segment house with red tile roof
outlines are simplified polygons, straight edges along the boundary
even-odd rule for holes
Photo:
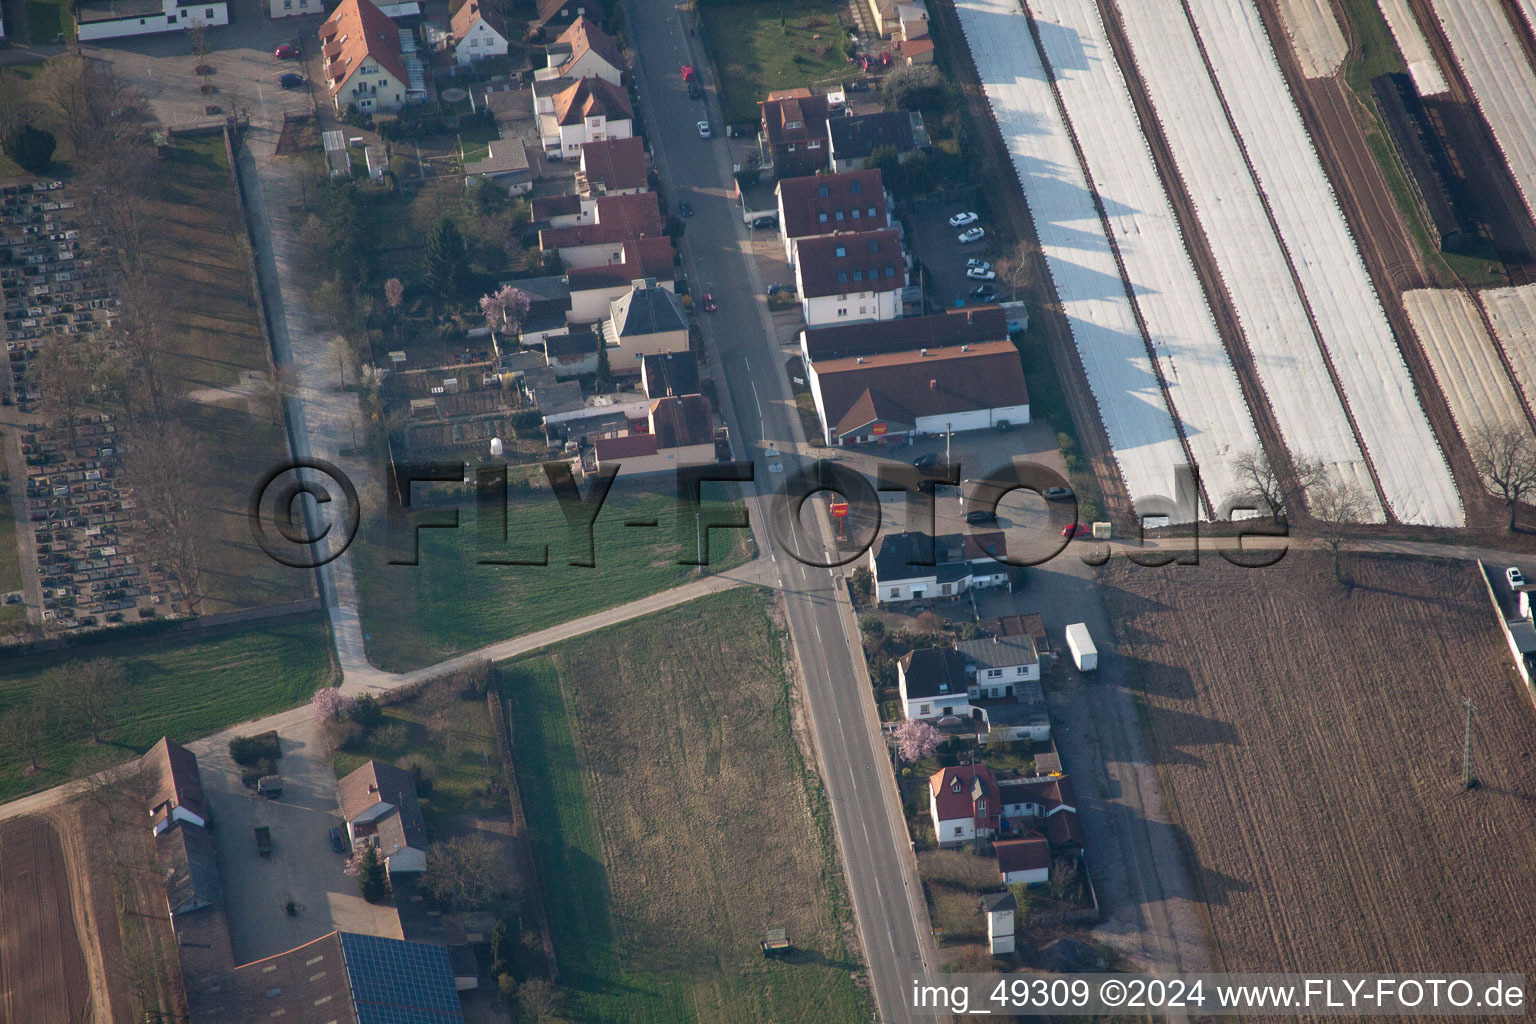
[[[824,174],[794,178],[781,178],[775,187],[780,235],[784,242],[786,259],[792,265],[796,264],[797,243],[804,238],[840,233],[871,232],[891,227],[883,182],[878,169],[844,174]]]
[[[829,106],[826,95],[812,95],[806,90],[795,90],[788,93],[775,93],[759,103],[764,141],[771,155],[773,176],[779,178],[814,175],[828,167],[827,127]]]
[[[794,275],[806,325],[812,327],[871,320],[882,321],[898,319],[902,312],[902,292],[906,285],[905,265],[897,230],[884,228],[873,231],[853,233],[848,232],[800,239],[797,245]]]
[[[535,80],[600,78],[615,86],[622,87],[625,62],[617,41],[602,30],[595,21],[583,14],[578,14],[575,20],[552,42],[545,46],[547,66],[535,71]]]
[[[648,190],[648,168],[643,140],[635,137],[583,143],[580,149],[580,163],[576,181],[578,192],[587,197],[636,193]]]
[[[393,112],[407,104],[410,78],[402,50],[398,26],[370,0],[343,0],[318,30],[324,80],[337,112],[349,107],[361,113]]]
[[[930,815],[937,841],[941,846],[954,845],[992,836],[999,829],[1001,806],[997,781],[991,768],[985,765],[962,765],[943,768],[929,777]]]
[[[827,445],[906,443],[917,436],[996,427],[1001,422],[1017,425],[1029,422],[1029,397],[1017,349],[1007,340],[812,362],[808,368],[810,387]]]
[[[1039,832],[1028,830],[1018,838],[998,840],[993,845],[1002,882],[1007,885],[1018,884],[1033,885],[1047,882],[1052,858],[1050,844],[1047,838]]]
[[[627,138],[633,136],[633,111],[627,92],[621,87],[597,76],[579,79],[557,78],[535,82],[533,87],[541,141],[549,158],[554,160],[577,159],[583,143],[615,138]]]
[[[466,0],[451,17],[450,28],[456,62],[462,66],[469,66],[478,60],[507,54],[509,38],[506,23],[497,9],[485,5],[479,0]]]
[[[621,246],[619,259],[615,262],[598,266],[573,268],[566,274],[570,303],[567,321],[572,324],[593,323],[607,319],[611,313],[611,302],[629,292],[635,280],[647,278],[656,280],[662,287],[675,292],[675,252],[669,237],[662,235],[626,240]]]
[[[539,230],[540,249],[546,252],[557,253],[567,268],[599,266],[620,260],[623,243],[634,239],[664,237],[656,193],[639,193],[598,197],[592,200],[582,200],[575,215],[563,214],[558,218],[559,225]]]

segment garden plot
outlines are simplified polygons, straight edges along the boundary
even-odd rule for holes
[[[1496,336],[1528,405],[1536,407],[1536,284],[1516,287],[1484,290],[1479,296]]]
[[[1309,79],[1330,77],[1340,68],[1348,52],[1347,45],[1328,0],[1277,0],[1277,9],[1304,75]]]
[[[1237,378],[1187,250],[1093,0],[1030,0],[1031,11],[1062,99],[1100,197],[1170,396],[1171,403],[1212,502],[1218,504],[1240,486],[1231,466],[1236,455],[1259,448],[1260,443]]]
[[[1497,430],[1512,426],[1530,431],[1519,397],[1473,300],[1461,290],[1420,289],[1403,293],[1405,309],[1430,361],[1463,439],[1471,440],[1486,430]]]
[[[1366,269],[1291,97],[1257,13],[1250,0],[1191,0],[1189,6],[1215,75],[1294,267],[1382,490],[1397,519],[1408,525],[1459,526],[1466,521],[1458,493]]]
[[[1353,483],[1370,501],[1372,520],[1384,521],[1372,478],[1333,382],[1259,195],[1228,125],[1216,90],[1206,74],[1192,30],[1176,6],[1160,4],[1121,3],[1121,18],[1135,61],[1236,312],[1272,412],[1292,456],[1322,460],[1333,480]]]
[[[1187,461],[1070,138],[1017,0],[959,0],[955,6],[979,76],[1028,203],[1044,255],[1116,460],[1132,499],[1175,495],[1174,474]]]
[[[1480,0],[1431,0],[1431,4],[1478,104],[1509,167],[1528,210],[1536,217],[1536,103],[1536,72],[1527,60],[1514,27],[1509,21],[1499,3]],[[1536,4],[1526,0],[1527,15]]]
[[[1419,94],[1424,97],[1442,94],[1448,91],[1448,84],[1409,5],[1408,0],[1378,0],[1378,6],[1387,23]]]

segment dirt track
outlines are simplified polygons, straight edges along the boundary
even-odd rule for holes
[[[59,835],[52,823],[40,818],[19,818],[0,824],[0,963],[0,1020],[9,1024],[68,1024],[83,1019],[91,1000],[86,967],[72,910],[73,898]]]
[[[1536,710],[1519,684],[1479,573],[1470,565],[1364,557],[1352,563],[1359,583],[1350,594],[1334,583],[1326,555],[1293,553],[1273,569],[1247,572],[1214,560],[1175,574],[1116,563],[1102,575],[1127,658],[1145,695],[1157,756],[1179,810],[1225,970],[1532,970],[1536,965],[1524,925],[1536,909],[1528,877],[1536,852],[1529,810],[1536,797]],[[1477,703],[1473,745],[1481,788],[1465,793],[1460,784],[1463,695]]]

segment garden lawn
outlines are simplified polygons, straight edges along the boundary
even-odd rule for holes
[[[771,619],[771,597],[745,587],[695,601],[639,622],[620,625],[502,666],[501,685],[510,705],[516,771],[555,944],[566,1019],[579,1022],[844,1022],[870,1019],[871,1001],[851,976],[862,969],[852,945],[852,922],[821,784],[804,762],[795,736],[783,630]],[[785,928],[794,951],[782,960],[765,960],[758,945],[771,928]]]
[[[7,662],[0,670],[0,714],[31,705],[63,713],[71,665],[96,657],[114,657],[128,669],[128,691],[100,747],[91,747],[82,730],[56,716],[49,725],[39,773],[24,775],[14,747],[0,744],[0,802],[63,782],[80,768],[98,768],[108,761],[122,761],[145,751],[164,735],[183,743],[307,701],[318,688],[333,682],[330,633],[325,617],[315,614],[216,630],[167,634],[60,654],[52,652]]]
[[[509,543],[494,548],[479,544],[472,498],[460,514],[461,528],[419,531],[419,565],[389,565],[390,558],[410,558],[409,537],[393,555],[381,524],[364,530],[353,548],[369,661],[390,672],[421,667],[497,641],[514,638],[677,586],[696,578],[696,568],[677,561],[694,553],[693,522],[686,523],[687,545],[678,538],[672,478],[653,477],[655,492],[624,481],[615,484],[594,524],[594,569],[568,565],[573,553],[559,504],[548,489],[513,490],[507,515]],[[747,531],[713,530],[708,571],[720,572],[746,560]],[[535,559],[544,544],[549,544],[548,565],[479,565],[480,557]],[[721,484],[705,485],[704,508],[721,507],[711,496],[725,491]],[[656,527],[625,527],[625,521],[656,520]],[[430,510],[439,520],[446,510]]]
[[[698,5],[727,123],[755,122],[761,118],[757,104],[771,91],[838,81],[849,77],[851,67],[843,50],[849,39],[838,18],[847,5],[826,0],[786,0],[777,4],[754,0],[702,0]]]

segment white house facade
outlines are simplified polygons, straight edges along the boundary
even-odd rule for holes
[[[180,5],[174,0],[164,0],[160,11],[146,6],[144,13],[117,17],[118,8],[100,8],[87,4],[81,4],[77,21],[77,36],[81,42],[185,30],[199,26],[212,28],[229,24],[228,4],[223,2]]]

